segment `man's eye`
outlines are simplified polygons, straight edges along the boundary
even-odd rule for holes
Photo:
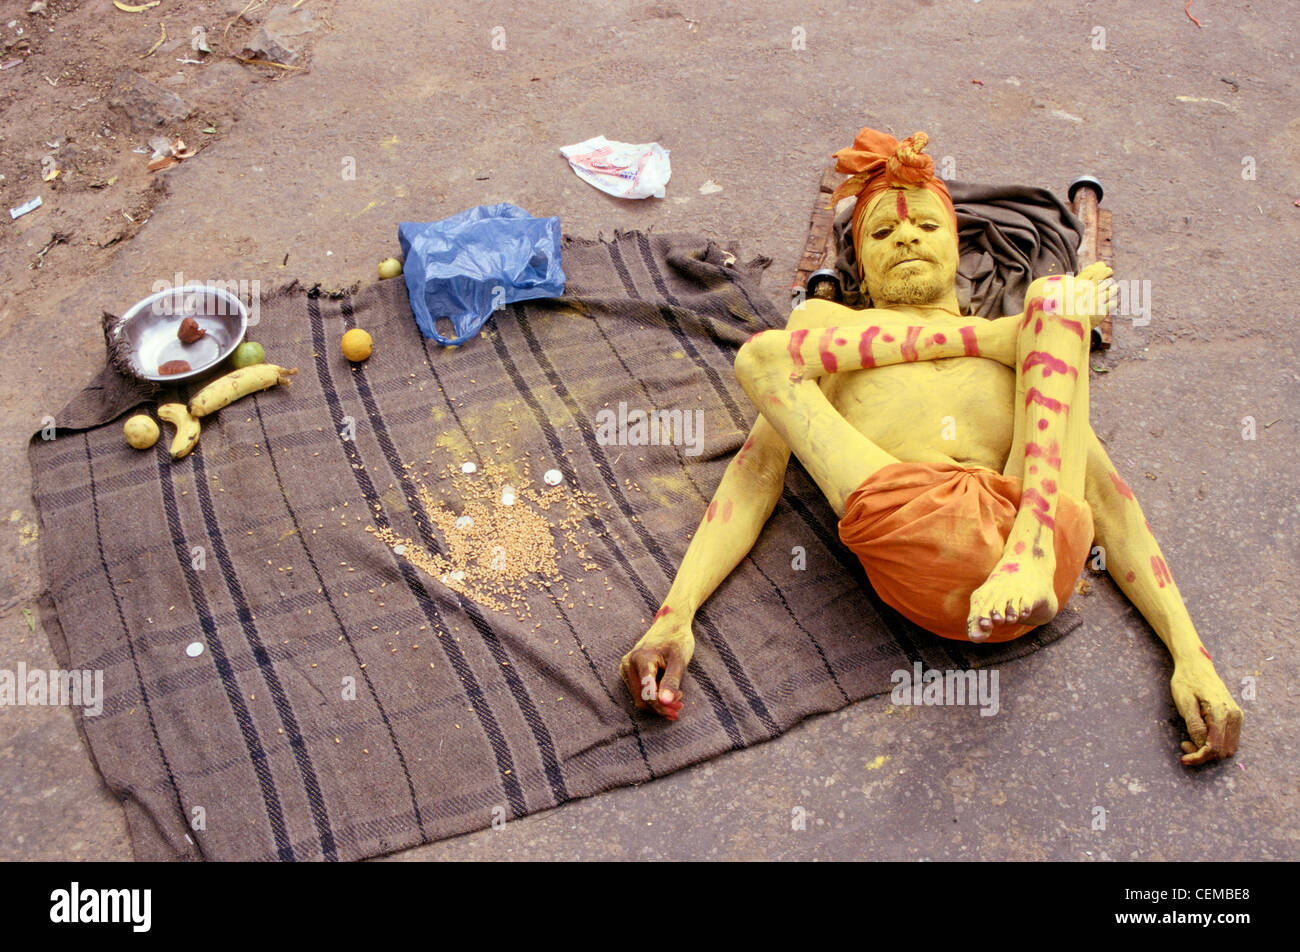
[[[921,228],[927,231],[934,231],[938,230],[939,226],[937,224],[930,222],[926,222],[921,225]]]
[[[872,233],[872,237],[877,240],[880,240],[888,237],[891,229],[886,228],[880,229]]]

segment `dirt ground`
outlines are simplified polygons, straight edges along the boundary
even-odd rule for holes
[[[374,280],[376,262],[397,251],[397,222],[439,219],[474,205],[508,200],[583,237],[622,228],[697,231],[773,258],[763,290],[785,303],[821,169],[863,124],[905,135],[923,128],[957,179],[1064,187],[1081,172],[1101,177],[1115,218],[1117,278],[1149,283],[1150,323],[1123,319],[1093,381],[1093,424],[1141,501],[1220,673],[1246,709],[1242,749],[1231,761],[1195,771],[1179,766],[1167,655],[1134,610],[1104,585],[1079,600],[1085,623],[1073,636],[1003,671],[1004,716],[983,721],[943,708],[893,709],[881,697],[805,723],[777,740],[637,788],[624,789],[491,830],[406,852],[398,858],[682,858],[1294,859],[1300,856],[1295,567],[1299,562],[1299,391],[1291,278],[1300,231],[1300,123],[1296,4],[1233,3],[1183,2],[922,1],[881,14],[877,4],[646,2],[431,3],[168,0],[134,13],[102,0],[0,1],[0,444],[0,666],[55,664],[33,608],[41,586],[26,442],[104,363],[100,311],[121,312],[163,280],[240,280],[342,287]],[[0,708],[0,859],[131,859],[122,813],[79,739],[69,709]],[[597,134],[670,148],[674,172],[664,200],[619,202],[578,181],[557,149]],[[147,165],[180,138],[188,158],[156,172]],[[7,211],[39,195],[42,206],[13,220]],[[1091,823],[1098,804],[1114,819],[1105,831]],[[806,831],[790,829],[794,807],[811,817]]]

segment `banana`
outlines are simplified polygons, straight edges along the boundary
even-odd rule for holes
[[[199,418],[210,414],[251,393],[267,389],[278,384],[288,385],[290,376],[297,373],[297,369],[288,369],[271,364],[262,363],[242,368],[229,373],[206,386],[190,400],[188,407],[190,415]]]
[[[176,403],[160,404],[157,409],[157,413],[160,418],[172,424],[177,430],[170,448],[171,458],[176,461],[189,453],[197,443],[200,435],[200,422],[188,412],[184,404]]]

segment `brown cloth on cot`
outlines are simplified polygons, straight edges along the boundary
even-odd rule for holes
[[[61,667],[104,670],[104,712],[77,718],[99,771],[125,809],[136,858],[246,860],[362,859],[463,833],[622,785],[645,782],[728,751],[772,739],[804,718],[888,690],[897,669],[985,667],[1028,653],[1079,624],[1074,612],[1006,646],[961,645],[921,631],[876,600],[856,559],[836,538],[836,517],[797,462],[789,467],[784,494],[754,549],[696,617],[697,648],[684,685],[689,708],[675,725],[635,709],[618,674],[618,660],[646,630],[724,471],[756,416],[731,372],[735,351],[757,329],[783,326],[786,316],[758,290],[764,258],[745,263],[700,235],[629,233],[604,241],[565,240],[566,297],[511,306],[495,316],[479,339],[449,351],[419,336],[400,280],[383,281],[338,301],[289,289],[265,297],[252,334],[273,361],[300,369],[290,388],[273,387],[206,418],[197,450],[173,463],[163,440],[150,452],[131,450],[122,439],[122,415],[155,399],[108,368],[63,410],[53,441],[34,436],[29,448],[41,536],[42,618]],[[482,607],[414,568],[362,527],[388,527],[435,550],[440,542],[411,482],[442,436],[455,445],[483,443],[504,420],[511,428],[509,452],[562,470],[567,485],[598,496],[588,574],[570,552],[559,565],[569,584],[602,577],[571,605],[534,592],[528,621]],[[595,434],[595,414],[622,401],[631,408],[700,410],[703,447],[602,445]],[[374,355],[354,368],[339,354],[339,338],[354,325],[374,335]],[[205,829],[190,827],[201,806]]]

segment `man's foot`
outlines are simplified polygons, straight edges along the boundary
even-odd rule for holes
[[[1002,560],[982,585],[972,593],[967,628],[968,636],[974,643],[988,640],[995,625],[1008,624],[1035,626],[1048,622],[1057,614],[1058,606],[1051,578],[1047,577],[1026,560]]]

